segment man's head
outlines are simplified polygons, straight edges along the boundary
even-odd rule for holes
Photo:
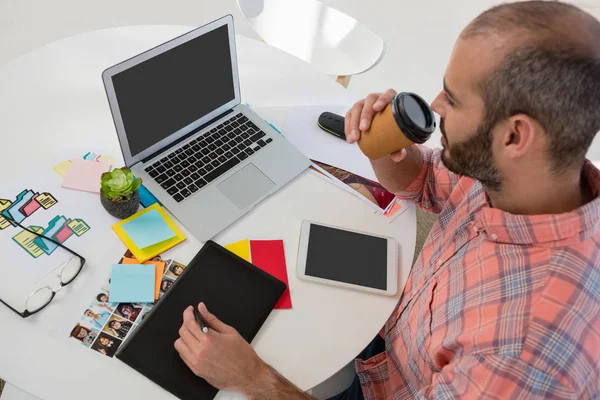
[[[462,33],[455,47],[445,75],[444,90],[433,102],[432,107],[441,117],[441,130],[446,141],[443,159],[448,168],[458,173],[478,179],[491,190],[500,190],[507,171],[513,166],[546,165],[551,174],[559,174],[571,168],[580,167],[595,135],[600,129],[600,22],[576,7],[563,3],[532,1],[497,6],[478,16]]]

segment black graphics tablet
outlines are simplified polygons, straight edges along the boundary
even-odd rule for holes
[[[179,337],[178,333],[183,321],[183,311],[190,305],[196,306],[203,301],[209,310],[225,323],[234,327],[249,342],[253,339],[283,293],[286,288],[285,284],[213,242],[209,240],[189,264],[182,274],[156,305],[140,326],[118,350],[116,357],[180,399],[201,400],[214,398],[218,391],[204,380],[194,375],[181,359],[174,347],[174,343]]]

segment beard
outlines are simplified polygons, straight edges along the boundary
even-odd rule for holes
[[[502,185],[502,177],[495,163],[492,150],[491,125],[484,122],[477,130],[476,134],[464,141],[452,144],[448,141],[444,125],[444,119],[440,120],[440,129],[442,134],[446,140],[447,146],[442,153],[442,163],[452,172],[478,180],[488,189],[492,191],[499,191]]]

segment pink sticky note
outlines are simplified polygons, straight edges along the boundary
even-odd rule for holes
[[[107,172],[110,168],[111,164],[104,162],[99,162],[86,160],[75,158],[72,162],[66,173],[62,183],[62,187],[78,190],[96,193],[100,193],[100,182],[102,173]]]

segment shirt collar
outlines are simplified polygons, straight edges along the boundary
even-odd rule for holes
[[[479,216],[480,221],[489,238],[497,242],[527,245],[540,245],[550,247],[565,246],[579,242],[597,233],[600,228],[600,171],[587,159],[581,172],[592,190],[594,200],[570,212],[559,214],[533,215],[514,215],[485,205]]]

